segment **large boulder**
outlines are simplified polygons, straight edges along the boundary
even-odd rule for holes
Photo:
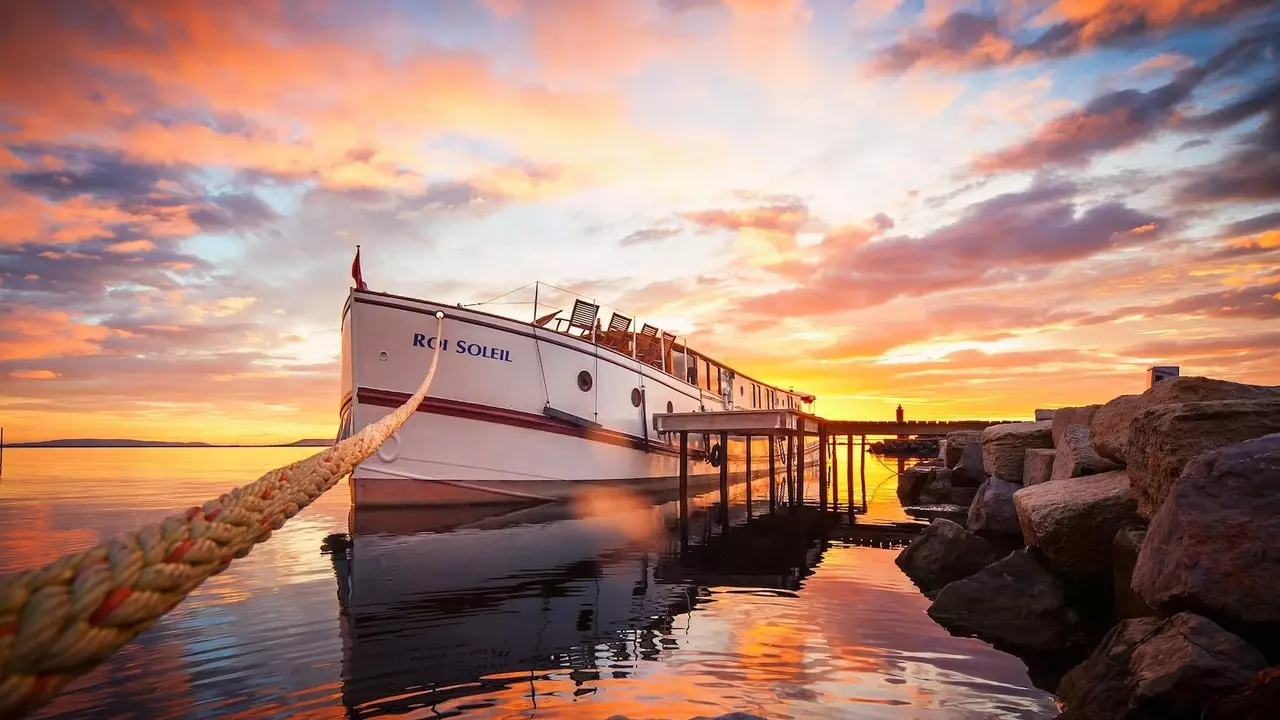
[[[1144,517],[1151,518],[1164,501],[1173,483],[1182,473],[1188,462],[1205,451],[1280,431],[1280,398],[1259,400],[1228,400],[1167,404],[1148,408],[1134,418],[1127,449],[1128,467],[1139,509]]]
[[[1040,422],[1012,423],[991,426],[984,429],[982,433],[982,454],[984,468],[989,475],[1010,482],[1020,483],[1023,476],[1023,467],[1026,450],[1032,448],[1052,448],[1051,421]]]
[[[1101,457],[1094,449],[1087,426],[1075,425],[1064,428],[1054,450],[1055,456],[1051,479],[1056,480],[1066,479],[1103,473],[1118,469],[1120,465],[1114,461]]]
[[[1054,419],[1057,409],[1034,409],[1034,421],[1041,421],[1050,420]]]
[[[931,465],[917,465],[903,471],[898,479],[897,496],[902,505],[913,505],[919,502],[921,492],[935,479],[939,467]]]
[[[949,432],[946,436],[945,465],[949,468],[955,468],[959,462],[966,447],[972,444],[981,445],[981,431],[962,430]]]
[[[980,570],[997,559],[996,552],[986,540],[970,533],[956,523],[945,519],[939,519],[934,521],[904,549],[898,555],[895,562],[921,590],[927,592],[939,589],[951,582],[964,578]]]
[[[1095,414],[1102,406],[1098,404],[1085,406],[1062,408],[1057,410],[1053,418],[1051,433],[1054,448],[1059,446],[1061,435],[1066,428],[1076,424],[1088,428]]]
[[[928,615],[954,634],[976,636],[1007,651],[1056,651],[1079,644],[1080,619],[1068,606],[1060,582],[1039,564],[1028,549],[1015,551],[969,576],[947,584],[927,610]]]
[[[981,534],[999,536],[1021,536],[1021,528],[1013,501],[1014,493],[1021,489],[1020,485],[991,477],[980,486],[970,506],[966,526],[969,531]]]
[[[1129,481],[1123,470],[1077,479],[1071,482],[1051,482],[1023,488],[1014,493],[1013,498],[1024,542],[1029,546],[1039,547],[1050,569],[1061,575],[1083,578],[1111,572],[1111,549],[1116,533],[1124,526],[1137,522],[1136,504],[1129,494]]]
[[[1113,628],[1089,658],[1062,677],[1057,693],[1065,708],[1058,720],[1198,720],[1210,701],[1244,686],[1266,665],[1263,656],[1255,648],[1206,618],[1190,613],[1181,613],[1167,619],[1143,618],[1124,620]]]
[[[1098,453],[1104,457],[1123,464],[1129,462],[1126,457],[1132,421],[1139,414],[1149,407],[1174,403],[1231,400],[1267,399],[1280,397],[1280,387],[1250,385],[1195,376],[1187,376],[1160,381],[1140,395],[1124,395],[1116,398],[1101,407],[1094,416],[1090,426],[1091,435]]]
[[[1165,614],[1187,609],[1232,624],[1280,624],[1280,552],[1276,551],[1280,530],[1280,434],[1273,434],[1213,450],[1194,459],[1175,483],[1167,499],[1152,520],[1134,570],[1132,586],[1148,605]]]

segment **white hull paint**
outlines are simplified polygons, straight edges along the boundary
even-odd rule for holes
[[[733,394],[737,407],[789,403],[798,408],[801,395],[768,388],[747,378],[732,378],[715,394],[590,340],[492,314],[398,296],[353,290],[343,313],[342,436],[378,420],[410,396],[428,367],[435,347],[436,311],[446,315],[439,365],[429,398],[396,435],[351,474],[352,507],[438,506],[568,500],[591,488],[611,487],[648,495],[671,491],[678,486],[679,460],[676,435],[660,436],[651,428],[653,413],[727,409],[724,394]],[[694,491],[716,486],[720,472],[706,459],[707,437],[690,435],[689,487]],[[730,481],[745,479],[745,442],[731,439],[727,450]],[[768,472],[768,442],[762,439],[752,442],[753,476]]]

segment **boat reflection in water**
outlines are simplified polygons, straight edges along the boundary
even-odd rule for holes
[[[653,505],[613,494],[572,505],[557,504],[521,510],[436,533],[375,532],[369,519],[352,520],[355,535],[331,535],[327,543],[337,576],[343,658],[343,701],[350,716],[402,713],[529,683],[539,670],[608,672],[613,678],[624,677],[636,660],[653,660],[676,643],[670,636],[674,618],[690,611],[703,591],[698,582],[681,579],[680,554],[676,503]],[[690,534],[693,546],[719,530],[715,493],[690,499]],[[746,520],[744,503],[731,504],[730,525]],[[768,493],[766,481],[756,484],[755,493]],[[404,525],[387,516],[388,525],[402,530]]]

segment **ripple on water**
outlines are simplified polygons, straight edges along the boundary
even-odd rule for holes
[[[362,535],[322,553],[332,536],[348,532],[347,488],[338,487],[288,523],[267,542],[214,578],[96,670],[78,679],[36,717],[100,718],[187,717],[566,717],[687,718],[741,711],[769,718],[1041,718],[1057,714],[1051,696],[1030,686],[1023,663],[974,639],[953,637],[926,617],[926,600],[892,562],[896,551],[841,545],[799,547],[787,562],[753,562],[752,551],[731,547],[696,567],[681,562],[665,532],[637,533],[637,528],[671,518],[673,508],[632,508],[604,519],[527,512],[521,522],[486,521],[484,530]],[[179,451],[8,451],[0,506],[0,572],[35,566],[205,499],[310,452],[202,449]],[[880,494],[894,490],[869,472],[868,484]]]

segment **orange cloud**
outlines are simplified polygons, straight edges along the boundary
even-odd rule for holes
[[[46,380],[55,379],[59,376],[51,370],[31,370],[21,369],[12,371],[9,374],[10,376],[18,379],[37,380]]]
[[[123,333],[101,326],[79,322],[67,312],[48,311],[29,305],[12,305],[0,310],[0,360],[24,360],[57,357],[94,355],[101,352],[103,341]]]
[[[156,246],[149,240],[143,239],[139,240],[120,242],[109,245],[106,249],[107,252],[122,254],[129,254],[148,251],[155,250]]]

